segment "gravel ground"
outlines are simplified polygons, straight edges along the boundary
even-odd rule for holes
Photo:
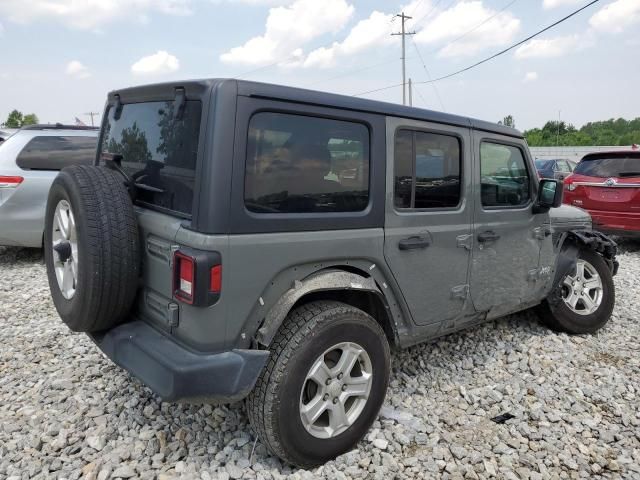
[[[537,479],[601,477],[610,478],[640,478],[640,292],[640,242],[623,243],[620,272],[615,281],[619,297],[612,321],[598,335],[570,337],[549,332],[529,313],[520,314],[427,344],[394,353],[391,385],[383,410],[366,438],[352,451],[313,471],[296,470],[269,456],[254,436],[241,403],[222,407],[163,404],[148,389],[106,360],[84,335],[70,333],[57,316],[50,298],[40,251],[0,248],[0,478],[155,478],[334,478],[472,478]],[[516,417],[498,425],[489,419],[507,412]]]

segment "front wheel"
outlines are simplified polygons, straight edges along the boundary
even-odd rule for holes
[[[553,329],[573,334],[593,333],[604,326],[608,321],[612,313],[615,302],[615,290],[611,270],[602,257],[592,250],[582,249],[579,254],[574,268],[567,274],[554,294],[555,298],[546,300],[538,309],[538,313],[544,322]]]
[[[388,384],[390,365],[389,346],[384,332],[378,323],[363,311],[342,303],[330,301],[318,301],[301,306],[289,315],[274,340],[270,359],[247,401],[248,415],[254,428],[267,448],[286,462],[305,468],[317,466],[353,448],[365,434],[375,419],[384,399]]]

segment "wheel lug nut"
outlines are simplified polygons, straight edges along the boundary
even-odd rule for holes
[[[339,373],[337,377],[339,381],[341,378],[342,380],[343,375],[342,373]]]
[[[332,380],[330,378],[328,379],[327,379],[325,383],[327,384],[325,385],[330,385]]]
[[[333,400],[333,404],[337,404],[338,400],[339,399],[335,398]]]
[[[323,398],[324,401],[327,401],[329,398],[329,394],[325,394]]]
[[[347,390],[347,386],[345,385],[342,386],[342,391],[346,391]]]

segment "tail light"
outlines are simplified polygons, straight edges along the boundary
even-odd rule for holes
[[[563,182],[564,186],[564,189],[569,191],[573,191],[576,189],[576,185],[573,182],[572,176],[570,175],[566,177]]]
[[[23,182],[24,178],[20,176],[4,176],[0,175],[0,188],[15,188]]]
[[[220,254],[216,252],[206,252],[185,248],[175,251],[173,259],[173,293],[175,298],[184,303],[196,306],[209,306],[214,304],[219,298],[222,286],[222,267]]]
[[[195,259],[176,251],[174,258],[174,268],[177,273],[176,280],[175,278],[174,293],[175,297],[184,302],[189,304],[193,303],[195,281]]]

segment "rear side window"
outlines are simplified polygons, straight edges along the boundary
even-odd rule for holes
[[[58,171],[65,167],[75,165],[91,165],[95,159],[97,142],[97,136],[37,136],[30,140],[16,158],[16,164],[23,170],[47,170]]]
[[[482,142],[480,148],[481,192],[482,205],[490,207],[513,207],[526,205],[530,197],[530,181],[522,151],[519,147],[488,142]]]
[[[574,173],[588,176],[604,178],[615,177],[623,177],[627,176],[631,177],[640,176],[640,154],[636,155],[609,156],[600,158],[592,158],[586,159],[580,162],[575,169]]]
[[[187,101],[182,115],[177,119],[174,114],[174,101],[167,101],[129,104],[124,105],[119,119],[114,119],[114,108],[109,109],[100,152],[122,155],[122,168],[141,186],[137,190],[136,202],[189,216],[192,212],[197,157],[202,108],[201,101]]]
[[[414,209],[447,208],[455,207],[459,204],[461,195],[461,152],[459,139],[453,136],[403,129],[396,133],[395,146],[394,173],[395,177],[394,198],[395,206],[401,209],[416,208]]]
[[[365,125],[346,121],[280,113],[260,112],[251,117],[249,127],[245,179],[245,206],[250,211],[258,213],[310,213],[355,212],[364,210],[369,202],[369,130]]]

